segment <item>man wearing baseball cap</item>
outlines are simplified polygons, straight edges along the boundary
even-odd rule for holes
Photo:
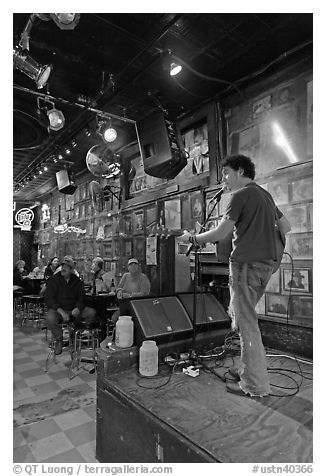
[[[75,264],[72,256],[65,256],[61,265],[61,271],[53,276],[48,280],[45,295],[45,302],[48,308],[46,319],[48,328],[56,342],[55,347],[55,354],[58,355],[62,353],[62,344],[63,338],[62,323],[76,320],[81,318],[92,323],[95,319],[96,313],[95,309],[88,307],[84,307],[84,290],[83,285],[79,278],[74,274]]]
[[[128,262],[128,272],[124,273],[119,284],[117,288],[117,299],[137,297],[142,296],[146,296],[150,294],[150,289],[151,285],[149,279],[145,274],[141,272],[140,263],[136,258],[130,258]],[[112,320],[114,323],[118,320],[119,314],[118,310],[112,317]]]

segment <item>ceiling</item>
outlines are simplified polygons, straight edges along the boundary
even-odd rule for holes
[[[312,14],[180,14],[172,13],[124,14],[92,14],[82,13],[78,24],[74,30],[63,31],[52,21],[37,20],[32,28],[30,36],[30,55],[41,64],[52,64],[53,68],[47,87],[37,90],[33,81],[19,71],[14,70],[14,146],[13,173],[14,183],[21,183],[23,178],[33,173],[37,165],[46,163],[49,171],[39,174],[14,195],[16,200],[33,200],[55,187],[55,172],[64,166],[61,160],[55,164],[51,158],[53,153],[62,151],[75,138],[77,145],[65,159],[72,171],[79,172],[85,168],[85,156],[91,146],[102,141],[95,131],[95,114],[86,109],[85,101],[98,109],[137,121],[147,116],[157,107],[152,97],[156,97],[174,118],[194,109],[206,100],[231,89],[225,84],[206,80],[184,67],[181,73],[174,79],[163,69],[162,51],[168,49],[200,73],[223,80],[235,82],[255,72],[284,53],[312,40],[313,35]],[[35,93],[39,91],[64,100],[55,102],[57,108],[63,110],[66,120],[65,127],[58,132],[48,131],[35,116],[37,96],[21,88],[27,88]],[[115,143],[115,149],[132,139],[131,126],[122,122],[113,120],[113,125],[119,129],[119,141]],[[22,32],[30,14],[14,14],[14,45],[18,44]],[[85,134],[85,126],[93,133],[89,138]],[[243,81],[236,83],[241,87],[245,85]]]

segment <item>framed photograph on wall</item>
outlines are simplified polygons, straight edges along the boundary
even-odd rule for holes
[[[313,197],[313,178],[311,177],[308,177],[295,181],[292,182],[292,201],[294,202],[307,200],[311,200]]]
[[[157,229],[157,208],[155,203],[154,205],[147,208],[145,212],[146,216],[146,233],[149,234],[155,233]]]
[[[177,230],[181,229],[181,206],[180,199],[175,199],[173,200],[169,200],[164,202],[165,224],[166,228],[170,229],[171,230]]]
[[[283,281],[282,279],[283,285],[283,291],[294,293],[301,293],[299,294],[307,293],[307,294],[311,293],[310,270],[309,268],[298,268],[294,269],[283,269]]]
[[[132,233],[132,219],[131,215],[125,215],[124,218],[124,222],[125,232],[127,235],[131,235]]]
[[[287,313],[289,297],[285,295],[275,294],[266,293],[266,314],[269,315],[273,316],[286,317]]]
[[[267,293],[268,292],[275,293],[280,293],[280,269],[278,269],[271,277],[266,288]]]
[[[202,219],[203,215],[203,197],[201,193],[200,192],[196,192],[191,195],[191,217],[197,219]]]
[[[300,233],[309,231],[309,226],[307,212],[307,206],[303,204],[304,205],[298,205],[286,207],[282,210],[285,216],[289,220],[291,227],[291,233]]]
[[[128,259],[132,257],[132,240],[125,240],[125,257]]]
[[[276,205],[281,205],[288,204],[289,200],[288,185],[288,181],[286,180],[280,180],[273,182],[269,183],[268,188],[269,193],[271,194],[274,200]]]
[[[139,233],[143,233],[144,229],[144,212],[142,211],[136,211],[138,212],[134,212],[133,217],[134,233],[141,234]]]
[[[291,317],[295,319],[296,318],[312,318],[313,316],[313,299],[312,297],[302,296],[292,296],[291,301]]]
[[[145,258],[146,246],[145,238],[141,237],[138,237],[134,239],[134,256],[141,261],[143,261]]]
[[[289,238],[290,248],[290,253],[293,259],[299,260],[302,259],[306,259],[313,260],[313,233],[302,233],[300,234],[291,234]]]

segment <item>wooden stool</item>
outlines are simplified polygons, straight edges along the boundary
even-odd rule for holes
[[[98,320],[90,323],[82,320],[77,322],[74,327],[73,348],[72,360],[69,371],[69,376],[71,380],[79,369],[80,362],[91,362],[94,366],[94,370],[96,370],[97,363],[96,356],[96,347],[99,347],[101,329],[100,328],[100,323]],[[92,349],[92,358],[82,358],[81,355],[82,350],[87,350]]]

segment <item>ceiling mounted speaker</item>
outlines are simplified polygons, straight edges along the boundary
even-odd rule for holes
[[[187,161],[186,155],[183,149],[181,137],[174,124],[160,111],[142,121],[137,124],[143,156],[144,168],[145,173],[149,175],[161,178],[170,179],[175,178],[186,165]]]

